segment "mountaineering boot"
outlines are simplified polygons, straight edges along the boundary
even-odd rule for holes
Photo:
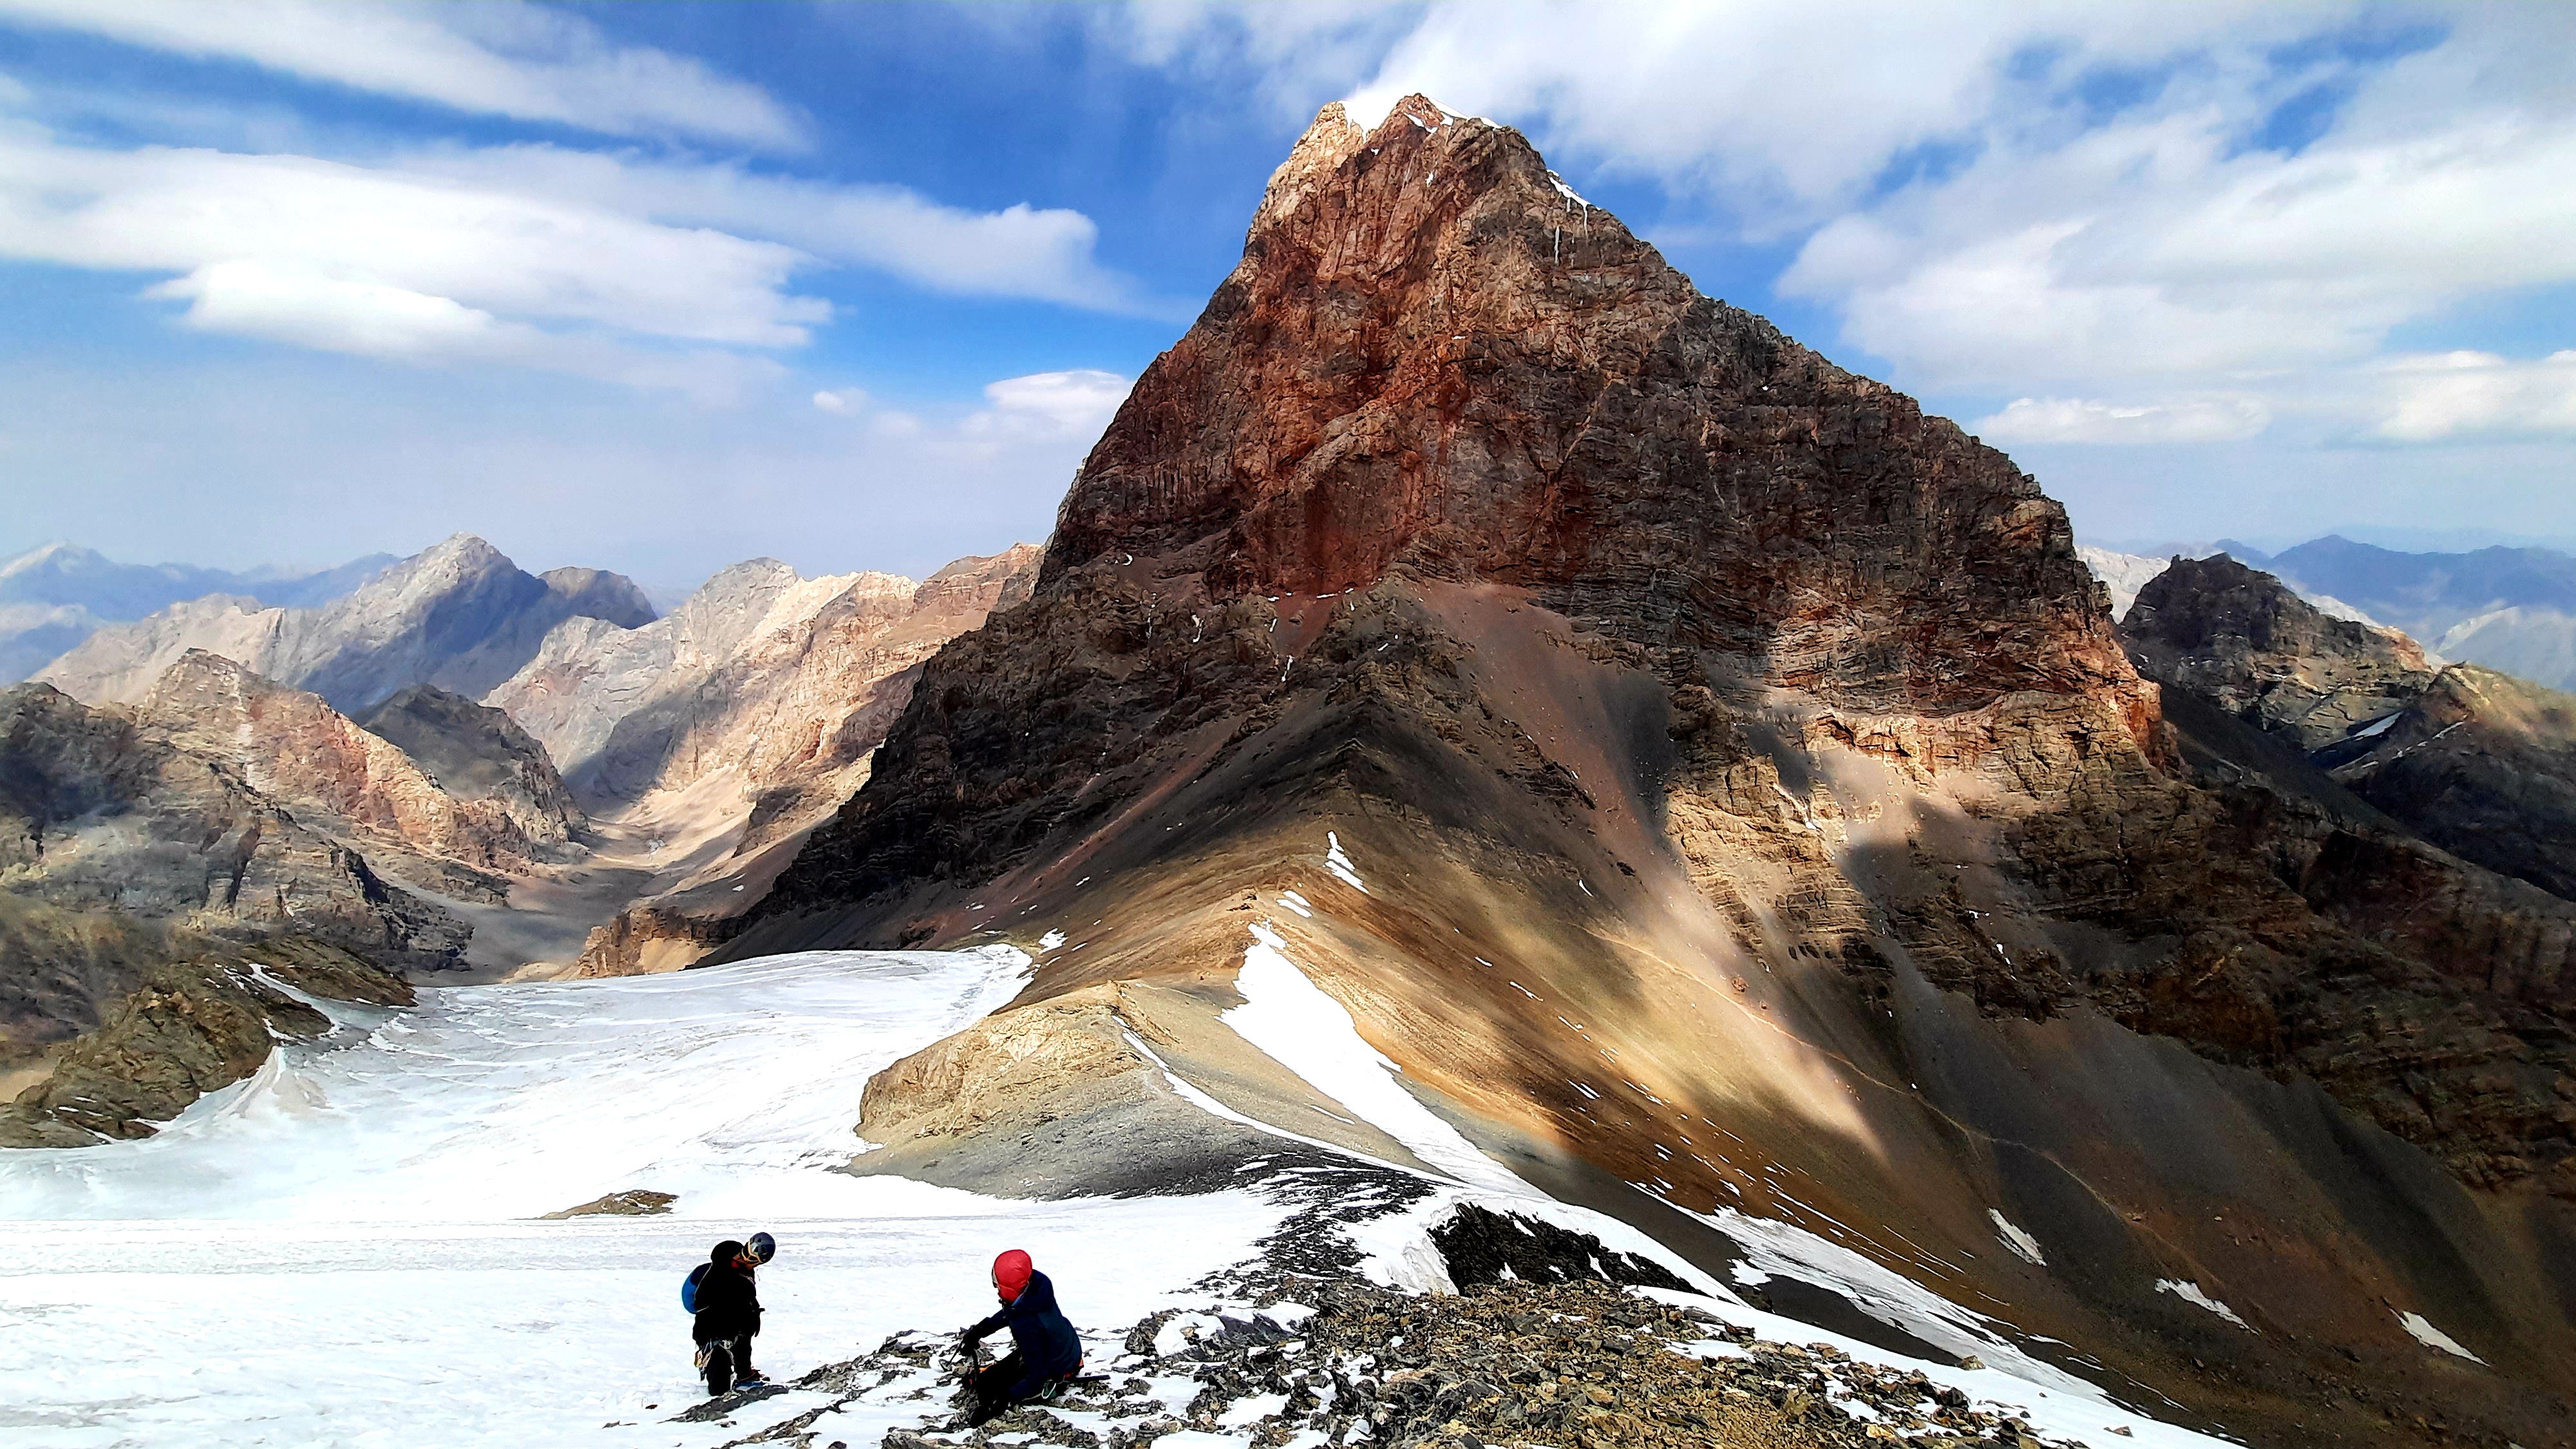
[[[751,1359],[751,1340],[747,1337],[734,1340],[732,1356],[735,1364],[735,1382],[738,1387],[759,1384],[765,1382],[763,1375],[753,1366]]]

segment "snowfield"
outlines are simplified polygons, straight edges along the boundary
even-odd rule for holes
[[[833,1401],[805,1391],[743,1406],[718,1423],[672,1421],[702,1401],[677,1288],[714,1240],[772,1230],[781,1254],[761,1275],[767,1319],[756,1357],[775,1381],[867,1351],[900,1329],[947,1333],[990,1310],[987,1264],[1001,1248],[1024,1247],[1053,1275],[1097,1365],[1117,1359],[1125,1327],[1159,1308],[1219,1306],[1202,1279],[1246,1260],[1295,1208],[1252,1189],[1185,1198],[1028,1203],[843,1172],[869,1075],[1009,1002],[1027,980],[1027,956],[995,948],[959,953],[809,952],[666,976],[439,990],[408,1010],[322,1003],[339,1027],[326,1041],[282,1048],[254,1078],[206,1097],[154,1138],[77,1150],[0,1153],[0,1225],[14,1248],[0,1270],[0,1436],[13,1446],[664,1446],[709,1449]],[[2052,1440],[2188,1449],[2219,1443],[2116,1407],[2098,1388],[2021,1353],[1993,1323],[1796,1226],[1725,1213],[1702,1218],[1748,1251],[1738,1274],[1800,1276],[1985,1367],[1922,1362],[1751,1309],[1719,1282],[1621,1221],[1548,1198],[1494,1162],[1402,1087],[1399,1073],[1264,926],[1252,938],[1228,1025],[1341,1107],[1407,1145],[1431,1170],[1433,1193],[1402,1213],[1346,1226],[1372,1278],[1407,1290],[1447,1291],[1450,1280],[1427,1230],[1461,1201],[1544,1218],[1662,1261],[1709,1296],[1677,1295],[1774,1340],[1835,1343],[1856,1358],[1923,1371],[1987,1404],[2018,1406]],[[823,1415],[816,1440],[872,1449],[887,1428],[946,1416],[946,1393],[925,1371]],[[634,1188],[679,1194],[671,1215],[536,1221],[538,1215]],[[1170,1433],[1164,1448],[1250,1444],[1249,1426]],[[1182,1094],[1216,1115],[1252,1122],[1178,1077]]]
[[[1249,1253],[1286,1211],[1252,1194],[1057,1204],[1007,1202],[896,1179],[841,1175],[868,1075],[1009,1001],[1025,979],[1026,958],[1002,949],[975,953],[806,953],[666,976],[431,991],[410,1011],[327,1004],[344,1029],[324,1044],[285,1048],[255,1078],[207,1097],[155,1138],[79,1150],[0,1153],[0,1215],[13,1250],[0,1270],[0,1438],[13,1445],[714,1445],[747,1430],[663,1421],[701,1400],[677,1287],[714,1240],[769,1228],[782,1248],[763,1276],[762,1368],[782,1378],[867,1349],[898,1328],[954,1329],[990,1310],[987,1264],[1000,1248],[1022,1246],[1061,1277],[1067,1307],[1085,1329],[1119,1329]],[[528,1220],[629,1187],[680,1193],[670,1217]]]

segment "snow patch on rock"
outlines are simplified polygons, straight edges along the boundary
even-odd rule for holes
[[[2159,1279],[2155,1286],[2158,1292],[2169,1293],[2204,1309],[2249,1332],[2256,1331],[2226,1304],[2210,1296],[2194,1281]]]

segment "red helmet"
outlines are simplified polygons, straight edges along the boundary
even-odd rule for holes
[[[992,1283],[1003,1302],[1015,1301],[1027,1287],[1034,1270],[1031,1258],[1025,1251],[1014,1249],[1000,1254],[994,1261],[991,1271]]]

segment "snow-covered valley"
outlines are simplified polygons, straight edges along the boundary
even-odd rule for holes
[[[0,1426],[27,1445],[716,1445],[835,1400],[806,1390],[701,1422],[671,1417],[700,1403],[676,1284],[712,1240],[767,1227],[783,1245],[762,1286],[769,1313],[759,1357],[780,1380],[863,1353],[902,1329],[942,1334],[984,1311],[984,1266],[999,1247],[1022,1246],[1057,1270],[1098,1364],[1120,1361],[1125,1328],[1159,1309],[1223,1307],[1205,1279],[1250,1260],[1296,1207],[1293,1195],[1253,1188],[1188,1196],[1027,1202],[842,1172],[869,1074],[1009,1000],[1025,980],[1027,958],[999,948],[961,953],[811,952],[665,976],[443,990],[410,1010],[328,1003],[340,1029],[318,1044],[284,1046],[256,1077],[208,1096],[156,1137],[74,1151],[13,1153],[0,1160],[0,1216],[17,1250],[0,1274]],[[1752,1309],[1630,1227],[1542,1197],[1491,1164],[1351,1233],[1381,1282],[1441,1284],[1424,1227],[1463,1200],[1541,1216],[1664,1261],[1712,1296],[1673,1293],[1769,1340],[1835,1342],[1847,1352],[2019,1410],[2054,1439],[2123,1430],[2133,1443],[2211,1442],[2113,1407],[2088,1386],[1975,1331],[1990,1368],[1918,1361]],[[1290,960],[1256,951],[1242,1025],[1256,1041],[1294,1017],[1297,1062],[1351,1109],[1422,1138],[1430,1123]],[[920,1375],[826,1410],[824,1439],[862,1445],[944,1414],[945,1399]],[[538,1219],[539,1214],[634,1188],[677,1194],[669,1216]],[[1831,1246],[1765,1258],[1765,1265],[1838,1285]],[[1927,1300],[1907,1323],[1973,1319]]]
[[[328,1006],[345,1027],[329,1042],[283,1049],[257,1077],[211,1095],[154,1138],[70,1152],[18,1152],[0,1159],[0,1215],[16,1250],[0,1276],[0,1430],[20,1445],[521,1445],[721,1442],[735,1430],[659,1422],[697,1399],[678,1281],[716,1239],[767,1227],[784,1245],[765,1281],[764,1363],[780,1374],[847,1356],[901,1328],[953,1329],[990,1307],[983,1266],[1005,1245],[1071,1266],[1086,1324],[1126,1323],[1245,1254],[1285,1211],[1250,1193],[1059,1204],[1008,1202],[886,1177],[840,1175],[868,1074],[1010,998],[1022,981],[1023,957],[992,953],[809,953],[672,976],[437,991],[413,1011]],[[627,1187],[678,1193],[671,1216],[531,1219]]]

